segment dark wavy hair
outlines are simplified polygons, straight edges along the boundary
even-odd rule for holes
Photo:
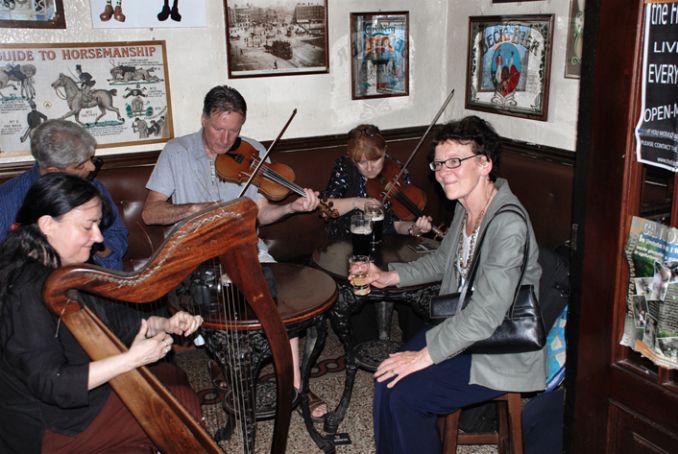
[[[56,268],[62,264],[58,255],[38,226],[38,221],[42,216],[47,215],[57,219],[74,209],[98,197],[102,202],[102,211],[107,205],[105,199],[95,185],[88,181],[73,175],[62,173],[48,173],[38,179],[30,188],[17,214],[15,227],[0,246],[0,279],[5,285],[0,286],[0,307],[4,306],[6,296],[11,289],[11,285],[29,261],[36,261],[50,268]]]
[[[433,146],[430,159],[432,162],[434,150],[437,145],[448,141],[452,141],[464,145],[471,145],[473,153],[477,155],[485,155],[492,163],[492,169],[489,176],[492,182],[496,181],[500,163],[500,149],[499,136],[491,125],[486,121],[476,116],[469,116],[457,121],[452,121],[442,126],[433,139]]]

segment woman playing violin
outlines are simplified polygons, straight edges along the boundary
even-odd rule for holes
[[[334,240],[346,238],[350,236],[349,224],[351,215],[357,210],[364,210],[365,203],[372,198],[368,196],[368,180],[373,180],[381,175],[386,163],[392,161],[386,154],[386,142],[378,127],[367,124],[362,124],[352,129],[348,134],[347,155],[339,158],[335,162],[331,177],[325,190],[321,194],[321,198],[326,198],[332,202],[340,217],[329,222],[328,231],[330,239]],[[385,215],[383,234],[407,234],[418,236],[431,230],[431,218],[423,215],[414,221],[403,221],[396,218],[389,201],[384,206]],[[408,177],[404,183],[409,184]]]
[[[363,210],[367,201],[375,199],[368,197],[368,181],[379,177],[387,162],[392,160],[386,156],[386,142],[378,127],[365,123],[352,129],[348,134],[347,155],[336,160],[331,176],[325,191],[321,192],[321,197],[328,198],[341,217],[329,221],[328,234],[331,240],[350,238],[350,216],[358,210]],[[384,215],[383,234],[406,234],[418,236],[431,230],[431,218],[425,215],[414,221],[403,221],[396,219],[390,202],[384,204]],[[361,311],[351,316],[351,332],[356,344],[375,339],[378,332],[376,311],[373,304],[365,304]],[[397,304],[398,317],[403,339],[407,340],[421,329],[423,322],[409,306]]]

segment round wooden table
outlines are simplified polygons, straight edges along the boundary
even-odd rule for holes
[[[217,360],[225,377],[229,378],[228,389],[251,389],[249,377],[257,377],[264,363],[270,356],[270,350],[260,323],[240,293],[224,279],[213,279],[220,272],[204,263],[189,279],[190,283],[170,299],[171,307],[203,316],[204,321],[201,331],[211,356]],[[275,288],[271,292],[277,304],[278,312],[290,337],[294,337],[303,331],[307,332],[301,371],[302,381],[301,398],[303,414],[307,428],[313,426],[308,407],[308,381],[311,369],[320,353],[325,340],[325,316],[337,299],[337,289],[334,279],[320,270],[293,264],[269,263],[261,265],[269,270],[275,282]],[[227,412],[240,418],[248,452],[254,452],[255,420],[269,418],[275,416],[275,383],[258,383],[253,392],[245,392],[237,398],[244,411],[237,411],[232,392],[227,391],[222,404]],[[230,436],[235,425],[232,419],[217,435],[217,440]]]

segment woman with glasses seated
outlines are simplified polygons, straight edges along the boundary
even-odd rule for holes
[[[386,155],[387,144],[378,127],[366,123],[353,128],[348,134],[347,153],[335,161],[331,176],[326,188],[320,195],[333,203],[340,216],[328,222],[328,235],[331,240],[350,239],[350,216],[365,210],[366,202],[376,200],[367,196],[367,181],[380,176],[386,160],[392,159]],[[419,236],[431,230],[431,218],[427,216],[421,217],[414,222],[397,220],[393,213],[390,203],[385,203],[384,210],[383,235],[396,234]],[[362,310],[351,317],[353,339],[356,344],[377,338],[378,330],[374,305],[369,304],[363,306]],[[410,307],[397,305],[400,325],[404,341],[419,331],[423,323]]]
[[[375,373],[376,382],[373,408],[377,453],[441,452],[441,447],[436,422],[438,415],[446,415],[460,408],[492,399],[508,392],[527,392],[543,390],[545,386],[545,350],[523,353],[486,355],[464,353],[465,349],[476,342],[490,337],[503,320],[519,284],[533,284],[537,293],[541,270],[537,260],[539,253],[531,225],[516,213],[502,213],[488,223],[501,208],[510,204],[522,207],[506,181],[497,177],[499,158],[499,137],[488,123],[478,117],[472,116],[444,125],[434,140],[434,158],[430,166],[448,199],[458,201],[451,225],[439,248],[413,262],[389,264],[389,271],[383,271],[371,263],[368,279],[374,287],[405,286],[441,281],[441,294],[458,292],[467,276],[474,254],[480,258],[473,282],[473,292],[463,310],[434,327],[420,332],[397,352],[382,362]],[[524,257],[524,245],[529,238],[530,249],[523,280],[519,283]],[[476,251],[476,241],[486,231],[480,250]]]

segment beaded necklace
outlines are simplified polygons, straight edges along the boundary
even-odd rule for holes
[[[474,253],[475,245],[479,230],[486,211],[496,191],[493,186],[485,206],[481,211],[477,219],[471,234],[467,255],[464,254],[463,248],[465,227],[468,220],[468,211],[465,211],[458,242],[457,255],[457,266],[463,281],[465,281],[467,276]]]

